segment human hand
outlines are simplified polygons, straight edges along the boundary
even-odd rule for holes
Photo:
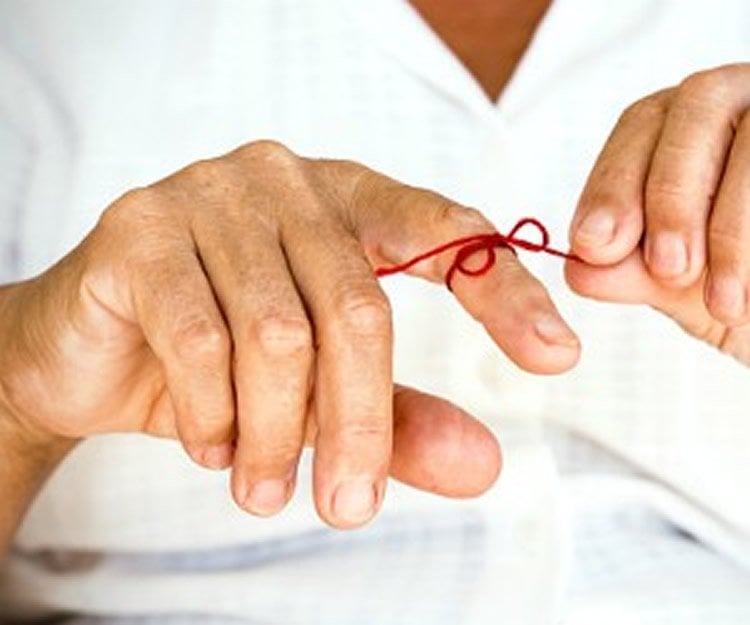
[[[179,439],[195,462],[216,469],[232,466],[232,492],[239,506],[263,516],[281,510],[292,493],[300,450],[305,442],[314,447],[314,496],[320,516],[335,527],[351,527],[367,521],[378,509],[388,474],[422,489],[457,497],[479,494],[495,480],[500,468],[499,447],[485,427],[449,402],[391,383],[391,316],[388,302],[373,273],[373,267],[400,262],[447,239],[494,229],[484,217],[430,192],[402,185],[355,163],[304,159],[274,142],[254,142],[217,159],[198,162],[153,185],[127,193],[106,210],[98,225],[72,253],[39,278],[11,287],[1,321],[0,370],[9,408],[25,425],[60,437],[79,438],[102,432],[133,431]],[[546,292],[508,250],[498,250],[495,268],[479,280],[456,275],[452,292],[509,356],[530,371],[554,373],[572,366],[578,357],[578,341],[560,318]],[[442,256],[413,268],[413,275],[441,282],[451,260]]]
[[[635,103],[624,112],[598,158],[583,192],[571,226],[571,249],[586,262],[567,262],[565,274],[573,290],[599,300],[649,304],[675,319],[687,332],[750,365],[750,311],[748,293],[750,282],[750,63],[722,67],[692,75],[676,87],[659,92]]]

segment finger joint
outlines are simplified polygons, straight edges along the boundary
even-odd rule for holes
[[[388,300],[382,293],[378,293],[374,288],[350,288],[341,295],[337,304],[337,318],[339,323],[347,332],[360,337],[389,338],[391,334],[391,308]]]
[[[176,354],[183,362],[196,363],[208,366],[219,366],[225,363],[230,351],[230,343],[226,329],[218,322],[206,316],[201,315],[185,319],[176,323],[173,339]]]
[[[265,317],[256,322],[255,333],[260,348],[266,355],[279,357],[292,356],[304,357],[312,352],[313,340],[311,326],[306,318],[291,316],[276,315]]]

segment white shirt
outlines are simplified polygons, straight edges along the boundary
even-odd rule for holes
[[[703,68],[750,58],[750,4],[728,0],[714,3],[623,0],[601,4],[572,0],[555,1],[512,81],[497,104],[490,103],[470,75],[408,6],[400,1],[258,0],[251,2],[44,2],[0,0],[0,74],[7,87],[0,95],[0,163],[8,164],[0,180],[0,240],[5,276],[36,273],[61,256],[91,228],[103,208],[125,190],[155,180],[188,163],[264,136],[280,140],[303,154],[351,158],[411,184],[432,188],[486,212],[502,231],[529,213],[544,219],[561,248],[578,193],[598,151],[621,110],[631,102]],[[601,305],[573,298],[562,283],[559,264],[545,257],[522,257],[541,276],[584,342],[584,359],[574,372],[554,379],[529,376],[512,367],[441,289],[399,277],[383,282],[395,308],[397,379],[449,396],[518,441],[507,448],[508,470],[495,492],[475,504],[452,504],[391,487],[382,531],[388,534],[388,518],[480,516],[490,544],[503,546],[492,555],[463,622],[483,622],[480,606],[502,606],[528,624],[557,618],[568,567],[559,495],[563,490],[539,434],[544,419],[564,424],[628,460],[691,511],[675,513],[673,505],[648,503],[667,517],[689,518],[688,528],[738,560],[750,526],[746,473],[750,465],[747,371],[692,339],[650,310]],[[89,441],[65,462],[36,502],[18,536],[19,553],[86,549],[98,552],[217,549],[289,539],[322,530],[303,491],[285,514],[271,522],[251,519],[231,504],[225,477],[194,468],[176,445],[132,436],[110,436]],[[174,608],[241,616],[290,582],[316,596],[311,579],[336,586],[336,577],[260,569],[244,577],[220,568],[197,575],[125,575],[122,567],[100,574],[88,569],[64,579],[32,560],[12,563],[6,595],[44,595],[46,604],[80,610],[85,606],[125,613]],[[300,598],[287,622],[309,622],[311,606]],[[517,532],[542,549],[518,552]],[[590,487],[573,477],[572,502]],[[269,600],[258,618],[271,618],[280,604]],[[428,586],[408,588],[413,596],[437,596]],[[355,555],[348,567],[363,570]]]

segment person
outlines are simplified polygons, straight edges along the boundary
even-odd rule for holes
[[[301,582],[293,567],[263,570],[262,559],[290,557],[284,548],[311,528],[309,506],[333,528],[356,528],[371,520],[384,503],[388,476],[421,490],[462,499],[486,491],[500,472],[500,451],[490,430],[469,412],[511,431],[497,416],[513,412],[522,438],[532,436],[543,412],[626,459],[596,495],[623,484],[662,485],[660,517],[697,536],[715,551],[681,542],[647,515],[637,528],[668,553],[677,540],[697,587],[698,618],[737,623],[748,617],[747,573],[728,562],[743,557],[750,517],[739,477],[750,464],[742,426],[744,368],[704,349],[702,341],[749,364],[747,234],[750,84],[748,9],[741,3],[612,3],[597,9],[568,0],[381,3],[285,2],[178,4],[1,3],[4,89],[4,234],[9,283],[0,290],[0,459],[4,504],[0,525],[4,551],[16,536],[1,587],[8,614],[37,618],[63,610],[85,615],[204,614],[293,622],[352,622],[352,614],[335,601],[338,572],[358,571],[357,543],[348,544],[349,563],[332,562],[334,588],[310,575],[291,606],[278,596]],[[452,294],[508,359],[531,374],[561,374],[579,363],[581,344],[597,354],[557,380],[526,375],[514,368],[445,303],[445,294],[405,280],[378,281],[372,269],[399,264],[448,240],[495,231],[497,221],[523,217],[532,205],[557,238],[572,217],[567,283],[589,299],[649,305],[659,311],[589,308],[563,291],[554,261],[496,249],[494,266],[484,276],[453,275]],[[260,522],[229,508],[219,475],[188,466],[170,443],[133,436],[133,432],[176,440],[202,469],[231,469],[231,494],[239,508],[258,516],[275,516],[310,479],[313,501],[292,501],[287,516]],[[420,592],[438,605],[429,584],[405,598],[400,613],[387,612],[392,588],[361,622],[443,622],[453,611],[407,614]],[[555,583],[513,605],[524,624],[559,618]],[[487,622],[517,590],[505,576],[505,599],[487,603],[493,583],[476,583],[464,622]],[[620,622],[664,622],[670,586],[625,608]],[[442,284],[453,257],[443,254],[408,270],[415,277]],[[570,617],[592,623],[613,606],[583,592]],[[266,577],[245,600],[229,572],[244,568]],[[524,265],[537,269],[582,335],[574,334],[543,285]],[[396,526],[408,516],[411,491],[390,485],[394,501],[404,498]],[[312,469],[297,467],[305,443],[313,448]],[[591,503],[590,484],[578,480],[574,496]],[[596,159],[605,128],[624,110]],[[394,366],[416,387],[394,384]],[[252,566],[236,557],[252,543]],[[687,341],[664,321],[672,321],[697,341]],[[381,550],[393,527],[379,525]],[[473,548],[487,558],[500,557],[482,544]],[[444,595],[460,605],[455,584]],[[582,453],[567,440],[569,459]],[[439,396],[453,396],[468,412]]]

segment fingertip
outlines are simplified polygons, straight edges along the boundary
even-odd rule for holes
[[[648,234],[644,246],[644,258],[647,269],[652,278],[667,288],[677,289],[686,287],[694,283],[702,276],[705,264],[705,252],[703,244],[680,232],[664,230]]]
[[[394,434],[394,452],[390,475],[399,480],[420,489],[453,498],[468,498],[480,495],[492,486],[499,477],[502,467],[502,451],[497,439],[486,426],[455,405],[443,399],[411,389],[403,389],[395,397],[397,419]]]
[[[579,360],[581,347],[578,337],[555,311],[542,310],[536,314],[530,313],[520,322],[514,335],[504,335],[503,340],[503,348],[508,357],[519,367],[534,374],[551,375],[562,373],[574,367]]]
[[[331,499],[330,508],[329,522],[339,529],[355,529],[364,525],[371,521],[376,514],[381,502],[383,487],[378,483],[366,477],[355,477],[341,482],[336,488]]]
[[[373,479],[369,476],[360,475],[343,479],[334,485],[323,486],[318,480],[314,480],[314,499],[316,510],[320,519],[334,529],[345,530],[357,529],[366,525],[374,519],[382,504],[385,494],[385,480]]]
[[[513,359],[518,366],[531,373],[539,375],[556,375],[564,373],[575,367],[580,360],[581,350],[580,342],[569,346],[551,345],[544,339],[540,338],[537,334],[529,343],[529,348],[521,355]]]
[[[598,207],[587,212],[579,219],[573,223],[569,235],[572,252],[582,260],[595,265],[605,265],[617,263],[629,255],[638,244],[641,235],[642,225],[642,218],[639,213],[627,212]]]
[[[217,471],[224,470],[232,466],[235,452],[234,444],[231,442],[214,442],[189,438],[182,432],[179,436],[185,451],[192,461],[203,468]]]
[[[313,497],[318,515],[327,525],[341,530],[355,529],[366,525],[376,516],[383,502],[393,440],[389,433],[387,446],[382,448],[378,443],[384,441],[382,432],[371,424],[367,425],[363,423],[353,428],[346,428],[333,432],[322,428],[315,440],[315,452],[313,466]]]
[[[615,238],[617,225],[614,217],[611,212],[604,209],[599,208],[586,213],[575,225],[571,230],[570,237],[572,244],[588,248],[598,249],[610,245]]]
[[[493,296],[497,297],[496,293],[503,294],[494,306],[484,301],[475,314],[497,346],[518,366],[533,373],[552,374],[568,370],[577,361],[580,344],[575,334],[562,319],[545,287],[520,264],[514,256],[497,275]]]
[[[244,511],[259,517],[268,517],[276,515],[284,509],[294,493],[296,485],[296,468],[291,471],[286,478],[273,478],[255,479],[247,472],[245,468],[235,467],[232,475],[231,492],[236,504]]]
[[[591,288],[591,276],[595,274],[592,270],[592,266],[582,262],[573,260],[566,260],[563,269],[564,276],[566,283],[575,294],[585,297],[590,294]]]
[[[291,495],[293,488],[292,484],[286,480],[262,480],[253,485],[248,491],[242,505],[243,509],[257,516],[264,517],[270,517],[280,512],[286,505]]]
[[[545,344],[555,347],[566,347],[571,348],[579,346],[579,341],[577,337],[570,327],[565,323],[559,315],[552,313],[546,313],[539,317],[534,324],[534,329],[537,335]]]
[[[210,445],[204,448],[201,454],[200,460],[200,464],[206,468],[217,470],[224,470],[230,467],[233,461],[235,448],[233,443],[229,442],[214,445]]]
[[[473,488],[466,488],[462,497],[476,497],[484,493],[492,487],[498,480],[502,472],[504,460],[502,448],[497,438],[487,430],[487,434],[475,433],[477,440],[475,444],[480,450],[480,456],[484,458],[483,464],[485,469],[484,475],[480,474],[479,479],[475,483],[470,485]]]

